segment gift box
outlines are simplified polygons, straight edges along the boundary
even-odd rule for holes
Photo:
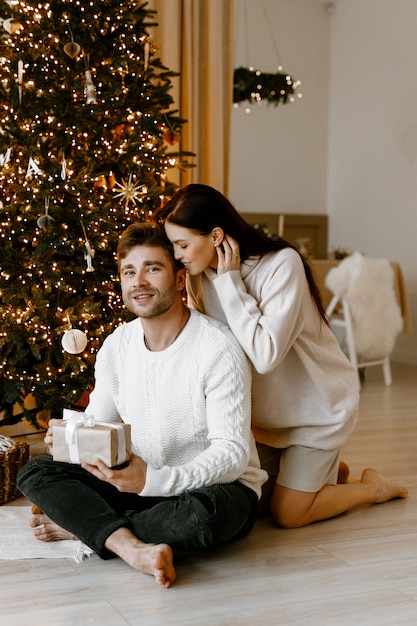
[[[95,466],[97,460],[101,460],[110,467],[117,466],[129,460],[131,452],[130,424],[103,422],[98,421],[93,417],[79,412],[64,410],[64,418],[62,422],[53,426],[53,460],[78,464],[87,463]]]
[[[0,505],[14,499],[21,495],[17,487],[17,476],[20,469],[29,461],[30,453],[29,444],[25,442],[18,442],[8,437],[0,435]]]

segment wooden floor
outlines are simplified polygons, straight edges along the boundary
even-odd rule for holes
[[[384,387],[381,367],[368,368],[361,394],[360,416],[356,429],[344,451],[343,457],[357,476],[367,464],[408,485],[410,494],[407,499],[358,508],[334,519],[297,530],[276,529],[268,520],[259,520],[250,536],[239,542],[207,554],[179,556],[176,561],[178,579],[171,589],[160,588],[151,577],[135,572],[120,560],[102,561],[95,556],[80,564],[67,560],[0,561],[0,614],[2,622],[8,626],[67,626],[97,624],[104,626],[138,625],[177,626],[258,625],[371,626],[417,624],[417,367],[393,364],[393,386]],[[28,504],[21,498],[6,506]]]

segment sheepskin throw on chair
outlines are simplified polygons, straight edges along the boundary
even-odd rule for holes
[[[394,272],[388,260],[368,258],[359,253],[355,252],[329,271],[325,280],[326,287],[338,297],[347,301],[351,315],[356,352],[362,359],[377,359],[386,357],[392,352],[396,338],[403,326],[402,316],[396,297],[394,287]]]

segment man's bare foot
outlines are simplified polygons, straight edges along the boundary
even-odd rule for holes
[[[128,528],[120,528],[110,535],[105,542],[105,547],[112,552],[117,555],[129,565],[140,572],[154,576],[157,583],[164,587],[168,588],[175,581],[176,575],[175,569],[173,563],[173,555],[172,550],[168,544],[146,544],[138,539]]]
[[[34,529],[33,534],[39,541],[49,542],[61,540],[79,540],[76,536],[60,527],[44,514],[36,514],[30,519],[29,525]]]
[[[383,503],[395,498],[406,497],[408,494],[408,489],[404,486],[389,480],[372,468],[368,468],[363,471],[361,479],[361,484],[370,486],[369,487],[375,495],[374,499],[372,501],[375,503]]]
[[[343,461],[340,461],[339,464],[338,476],[337,481],[338,484],[346,484],[351,481],[349,481],[350,469],[348,465]]]

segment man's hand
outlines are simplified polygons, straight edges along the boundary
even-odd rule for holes
[[[45,444],[48,448],[49,454],[53,455],[53,426],[56,425],[62,424],[62,420],[60,419],[50,419],[48,423],[48,429],[45,436],[44,441]]]
[[[96,465],[82,464],[82,467],[101,480],[109,483],[116,487],[120,492],[139,493],[143,490],[146,480],[147,463],[142,460],[142,458],[136,455],[132,455],[126,468],[122,469],[113,469],[108,467],[104,462],[97,460]]]

